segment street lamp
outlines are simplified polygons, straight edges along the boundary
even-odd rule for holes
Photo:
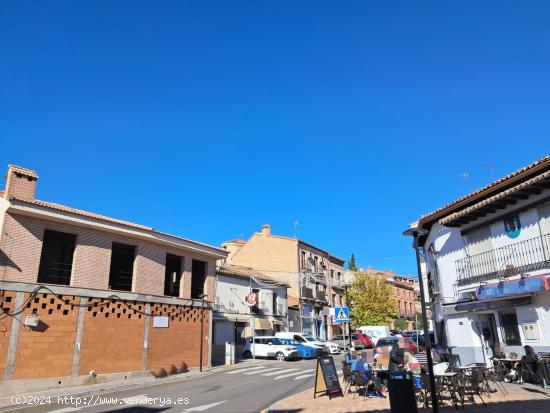
[[[421,305],[425,345],[426,349],[427,360],[429,376],[430,388],[433,390],[430,392],[432,404],[432,410],[434,413],[438,413],[438,404],[436,392],[434,391],[435,387],[435,379],[433,369],[433,362],[431,350],[431,342],[429,333],[424,288],[423,278],[420,259],[419,242],[418,240],[419,236],[427,235],[429,231],[425,229],[419,228],[417,224],[403,232],[403,235],[413,237],[413,243],[412,245],[415,250],[418,275],[421,299]]]

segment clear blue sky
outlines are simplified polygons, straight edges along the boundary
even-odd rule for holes
[[[467,182],[457,174],[468,170],[473,188],[491,180],[485,162],[493,162],[495,176],[503,175],[550,152],[550,3],[546,1],[299,2],[295,1],[0,1],[0,167],[13,162],[36,170],[40,176],[37,197],[141,223],[214,245],[228,238],[247,237],[267,222],[275,233],[293,236],[293,221],[299,221],[297,236],[347,259],[354,251],[359,264],[413,273],[416,266],[409,240],[400,235],[411,220],[468,192]]]

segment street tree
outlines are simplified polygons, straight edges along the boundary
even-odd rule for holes
[[[351,271],[357,271],[356,261],[353,253],[352,253],[350,261],[348,263],[348,269]]]
[[[397,311],[396,303],[392,294],[392,287],[385,278],[377,276],[373,271],[357,272],[349,290],[349,297],[352,304],[350,309],[351,323],[353,327],[359,327],[365,325],[389,325],[394,318]]]
[[[394,325],[397,330],[404,331],[407,329],[407,321],[405,318],[401,317],[397,317],[394,321]]]

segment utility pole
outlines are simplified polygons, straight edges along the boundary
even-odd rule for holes
[[[435,390],[435,380],[433,368],[433,362],[431,350],[431,342],[429,334],[424,288],[423,277],[420,258],[421,258],[419,240],[418,241],[419,236],[423,236],[429,233],[426,229],[419,228],[416,225],[403,232],[403,235],[413,237],[413,248],[415,249],[419,284],[421,297],[422,318],[423,322],[424,338],[426,351],[429,377],[430,388]],[[437,393],[434,391],[431,391],[432,413],[438,413],[439,409]]]

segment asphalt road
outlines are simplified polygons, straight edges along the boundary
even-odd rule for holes
[[[58,403],[56,399],[43,405],[14,410],[18,413],[69,413],[73,412],[84,413],[107,412],[136,413],[175,412],[183,413],[194,412],[219,413],[256,413],[268,407],[276,401],[313,387],[315,378],[316,360],[308,360],[281,362],[270,360],[257,360],[254,364],[247,362],[230,369],[222,369],[192,379],[122,391],[117,391],[96,396],[89,396],[76,400],[67,400],[66,404]],[[336,367],[340,370],[342,356],[334,356]]]

